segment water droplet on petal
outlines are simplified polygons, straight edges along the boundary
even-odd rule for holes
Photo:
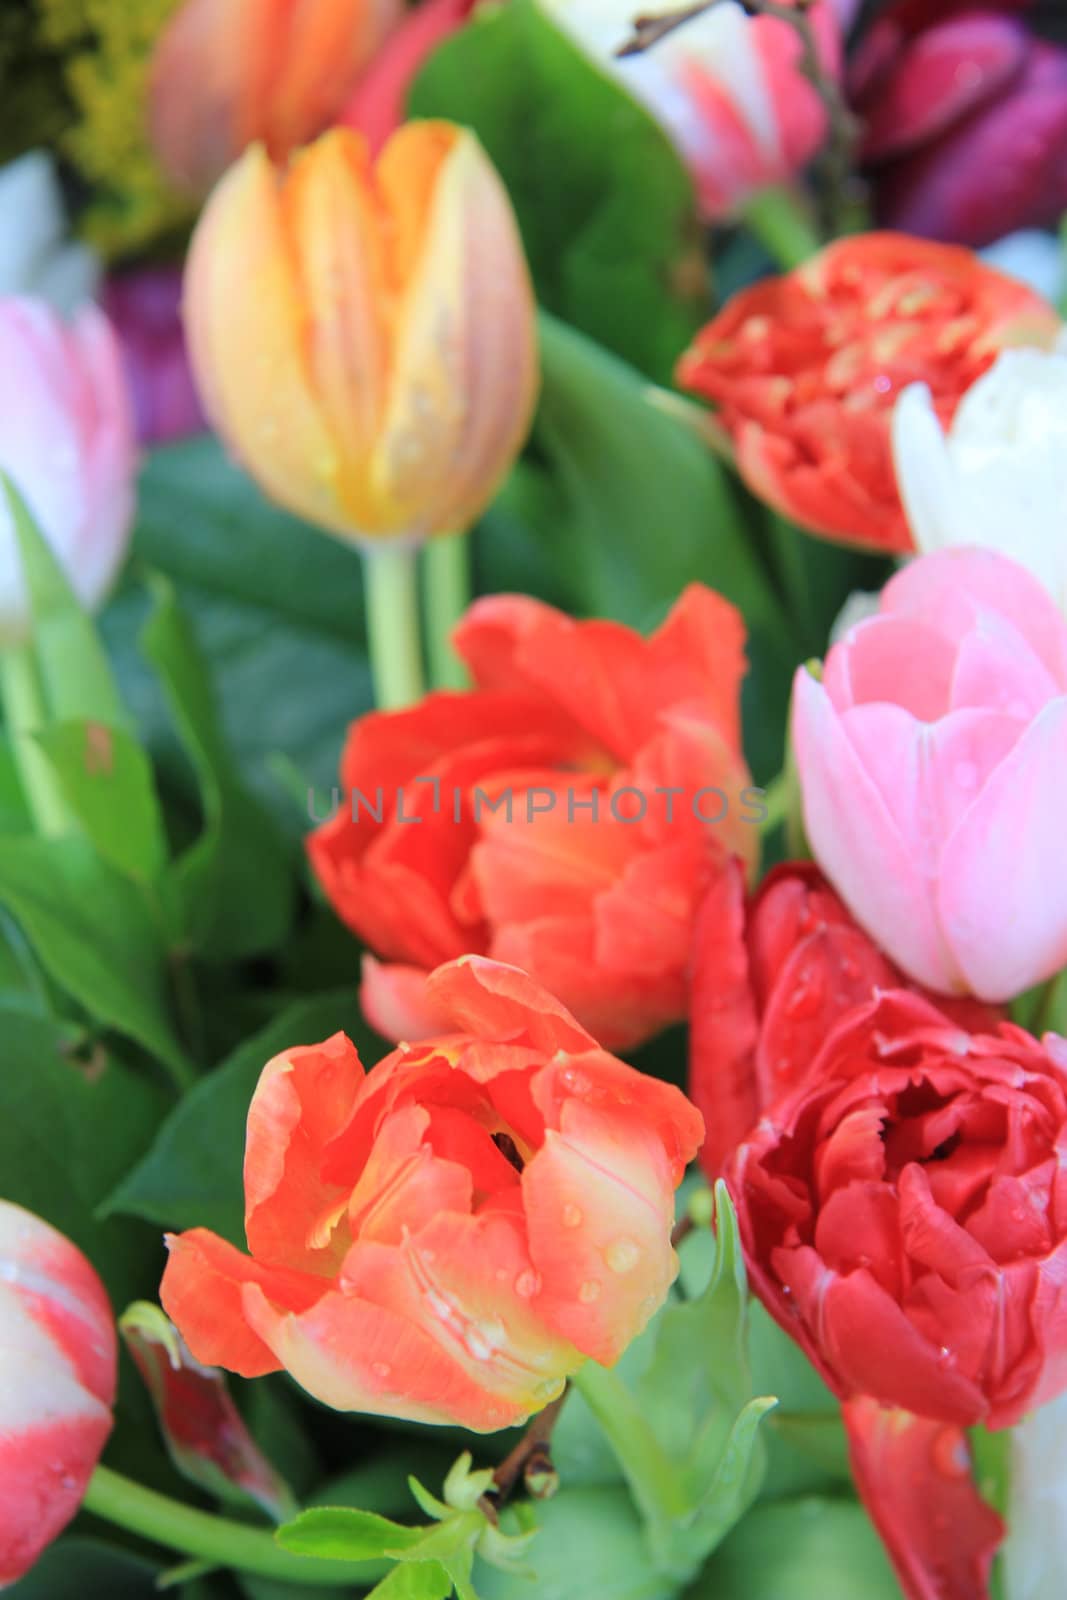
[[[579,1227],[583,1220],[583,1214],[580,1208],[573,1204],[569,1203],[563,1206],[562,1215],[562,1222],[564,1227],[571,1229]]]
[[[600,1297],[602,1286],[598,1279],[589,1279],[582,1283],[578,1292],[578,1299],[584,1304],[590,1304],[594,1302]]]
[[[529,1299],[538,1293],[541,1285],[539,1275],[531,1269],[526,1269],[517,1276],[514,1286],[515,1292],[521,1299]]]
[[[613,1272],[621,1275],[630,1272],[638,1263],[641,1257],[640,1247],[633,1241],[627,1238],[621,1238],[610,1243],[605,1252],[605,1259],[608,1266]]]
[[[371,1371],[374,1376],[380,1379],[384,1379],[388,1378],[391,1372],[391,1366],[387,1363],[378,1361],[371,1364]]]

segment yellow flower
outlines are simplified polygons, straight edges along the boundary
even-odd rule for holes
[[[416,539],[466,526],[485,507],[525,438],[537,393],[537,361],[533,295],[514,216],[499,178],[474,135],[442,121],[402,126],[372,166],[363,137],[348,130],[332,130],[279,171],[259,145],[251,148],[217,186],[196,229],[186,274],[185,313],[192,362],[206,408],[227,444],[270,496],[293,511],[345,538],[366,542],[393,535]]]

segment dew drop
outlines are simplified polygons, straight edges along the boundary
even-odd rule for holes
[[[372,1363],[371,1367],[371,1371],[374,1376],[383,1380],[389,1377],[391,1372],[391,1368],[389,1364],[381,1361]]]
[[[583,1214],[580,1208],[574,1204],[568,1203],[562,1209],[562,1220],[563,1226],[569,1229],[579,1228],[583,1220]]]
[[[519,1274],[514,1283],[515,1292],[521,1299],[530,1299],[540,1290],[540,1279],[537,1273],[531,1269],[526,1269]]]
[[[621,1275],[630,1272],[638,1263],[641,1257],[640,1247],[633,1241],[627,1238],[621,1238],[610,1243],[605,1252],[605,1260],[611,1271]]]
[[[587,1279],[581,1285],[578,1292],[578,1297],[581,1303],[590,1304],[594,1302],[600,1297],[602,1286],[598,1279]]]

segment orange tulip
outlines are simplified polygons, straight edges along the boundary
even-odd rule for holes
[[[260,140],[277,159],[325,129],[344,104],[356,78],[403,11],[402,0],[184,0],[159,38],[152,63],[149,92],[149,126],[158,159],[174,185],[202,195],[249,144]]]
[[[466,526],[485,507],[525,437],[536,396],[537,364],[533,295],[516,225],[504,187],[474,136],[445,122],[420,122],[403,126],[372,166],[363,137],[348,130],[330,131],[278,173],[261,147],[252,148],[217,187],[195,233],[186,274],[185,313],[192,363],[208,414],[237,457],[274,500],[344,538],[367,541],[395,534],[417,539]]]
[[[608,1055],[553,997],[516,968],[474,956],[439,967],[427,980],[428,1000],[439,1012],[443,1034],[420,1045],[402,1045],[365,1073],[353,1044],[341,1033],[319,1045],[290,1049],[266,1065],[249,1109],[244,1169],[248,1255],[201,1227],[172,1238],[160,1298],[197,1360],[253,1377],[284,1368],[310,1393],[331,1407],[490,1431],[520,1421],[555,1397],[587,1357],[612,1365],[662,1304],[679,1266],[671,1244],[675,1189],[702,1139],[703,1119],[679,1091]]]

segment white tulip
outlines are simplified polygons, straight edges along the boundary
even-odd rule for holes
[[[995,549],[1028,568],[1067,611],[1067,351],[1027,348],[1005,351],[965,395],[946,435],[936,414],[929,389],[923,384],[910,385],[900,396],[893,414],[893,454],[900,492],[917,549],[923,553],[951,545],[969,544]]]
[[[1002,1552],[1005,1600],[1063,1600],[1067,1589],[1067,1393],[1024,1418],[1011,1432],[1011,1489],[1007,1520],[1009,1531]]]
[[[99,261],[87,246],[69,240],[64,203],[51,156],[43,151],[33,151],[0,168],[0,296],[31,294],[67,314],[93,296],[99,277]]]

